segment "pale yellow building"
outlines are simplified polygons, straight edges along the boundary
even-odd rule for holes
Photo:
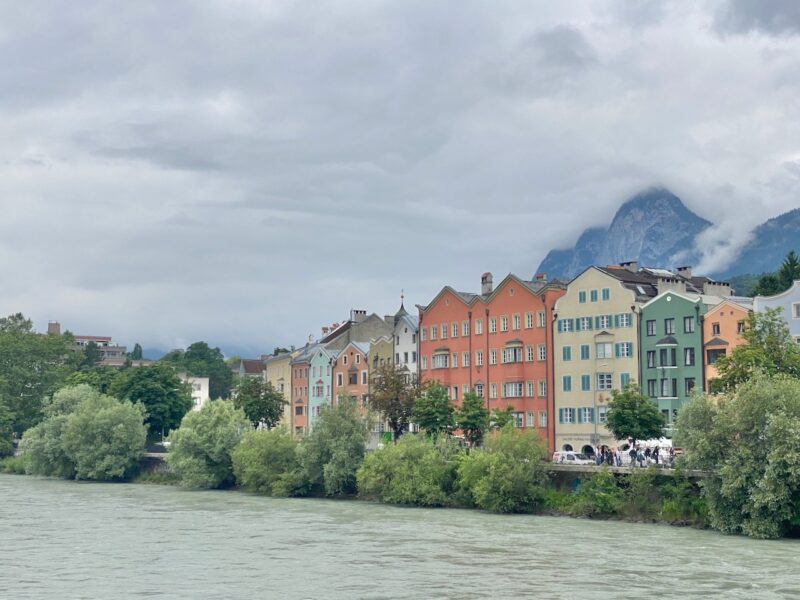
[[[299,350],[287,353],[282,353],[265,359],[265,380],[272,384],[273,388],[282,393],[287,403],[284,407],[283,415],[281,421],[281,425],[288,427],[290,431],[294,431],[293,423],[292,392],[292,376],[291,361],[299,355]]]

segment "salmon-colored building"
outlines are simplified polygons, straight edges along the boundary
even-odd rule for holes
[[[730,354],[734,348],[744,343],[743,333],[750,308],[736,301],[726,300],[708,310],[703,319],[703,347],[705,371],[704,375],[706,391],[710,391],[710,381],[719,376],[715,363],[719,358]],[[753,301],[746,298],[736,299],[742,302]]]
[[[466,392],[473,391],[485,400],[489,410],[513,407],[516,426],[538,430],[551,450],[554,446],[552,344],[552,319],[554,302],[565,293],[565,286],[557,282],[548,283],[543,275],[533,281],[526,281],[510,274],[493,289],[491,272],[482,275],[481,294],[459,292],[448,286],[444,287],[427,306],[420,306],[419,367],[421,381],[437,381],[447,388],[452,402],[459,404]]]
[[[357,402],[359,407],[365,407],[369,390],[369,370],[368,358],[370,347],[368,343],[360,342],[349,342],[336,357],[333,366],[333,402],[336,403],[342,396],[354,398]]]
[[[292,423],[296,434],[303,434],[307,432],[308,420],[307,410],[309,395],[309,377],[310,357],[307,352],[302,352],[291,362],[292,378],[292,393],[291,397],[292,411]]]

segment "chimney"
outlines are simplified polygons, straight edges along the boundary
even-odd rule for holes
[[[537,273],[535,277],[535,281],[546,282],[547,280],[547,274],[545,273]]]
[[[729,283],[725,282],[716,282],[710,281],[703,284],[703,294],[712,296],[725,297],[733,295],[733,291]]]
[[[668,291],[673,291],[679,293],[686,293],[686,283],[681,279],[677,278],[659,277],[657,281],[657,290],[659,294]]]
[[[60,335],[61,333],[60,323],[56,321],[49,321],[48,323],[47,334]]]
[[[384,318],[385,323],[386,323],[391,326],[394,326],[395,322],[395,318],[394,315],[385,315]]]
[[[620,263],[621,267],[634,273],[638,272],[638,265],[637,261],[629,261]]]
[[[351,309],[350,320],[355,323],[359,323],[366,319],[366,310]]]
[[[323,326],[322,329],[322,333],[323,337],[327,335],[329,333],[330,329],[328,326]]]
[[[493,289],[493,281],[491,272],[485,272],[481,277],[481,295],[488,295],[492,293]]]
[[[677,274],[682,277],[687,279],[691,279],[692,275],[692,270],[691,266],[683,266],[677,268]]]

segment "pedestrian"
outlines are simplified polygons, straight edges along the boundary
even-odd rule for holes
[[[635,466],[636,459],[637,455],[637,452],[635,447],[631,445],[630,449],[628,453],[630,458],[630,465],[631,467]]]
[[[636,457],[638,464],[638,465],[641,469],[644,465],[643,465],[645,458],[643,453],[640,448],[636,453]]]
[[[644,453],[644,457],[646,462],[649,462],[651,455],[651,450],[649,447],[645,449]]]
[[[659,451],[660,451],[658,446],[657,446],[653,449],[652,456],[653,460],[656,465],[659,465]]]
[[[621,453],[618,447],[617,449],[614,453],[615,462],[617,467],[621,467],[622,466],[622,462]]]
[[[675,452],[674,448],[671,447],[669,451],[669,461],[670,467],[672,467],[675,459]]]

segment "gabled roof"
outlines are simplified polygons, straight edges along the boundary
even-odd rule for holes
[[[704,344],[704,347],[724,347],[729,345],[728,342],[718,337],[715,337],[710,340]]]
[[[768,301],[777,299],[796,294],[800,294],[800,280],[795,280],[792,285],[789,289],[783,292],[770,296],[760,296],[758,295],[754,297],[754,303],[758,303],[759,300],[764,301]]]
[[[262,373],[265,369],[265,365],[264,362],[258,359],[241,359],[242,368],[245,374],[250,374],[254,375]]]
[[[663,338],[657,341],[655,345],[658,346],[677,346],[678,344],[677,340],[673,335],[668,335]]]

